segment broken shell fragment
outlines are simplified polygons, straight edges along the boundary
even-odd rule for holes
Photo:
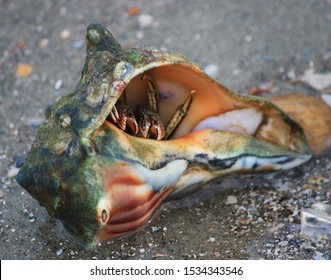
[[[312,208],[302,209],[301,214],[301,228],[300,233],[305,236],[313,240],[317,240],[325,236],[327,237],[331,237],[331,205],[319,202],[312,205]]]
[[[87,54],[81,79],[72,93],[60,99],[50,111],[46,121],[40,128],[26,160],[17,177],[17,181],[54,217],[61,220],[67,230],[84,245],[90,247],[104,240],[135,231],[149,220],[160,204],[166,199],[174,199],[188,194],[214,179],[231,173],[254,173],[292,168],[307,161],[311,156],[302,127],[272,103],[258,97],[240,95],[228,89],[208,76],[196,65],[178,54],[156,50],[125,49],[120,46],[105,27],[93,23],[87,30]],[[148,106],[151,111],[148,120],[153,122],[145,136],[132,125],[135,119],[139,128],[142,123],[134,114],[130,117],[124,131],[118,124],[121,104],[135,112],[138,107]],[[167,138],[161,140],[151,139],[163,124]]]

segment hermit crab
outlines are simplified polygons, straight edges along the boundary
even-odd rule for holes
[[[201,186],[221,176],[233,173],[254,173],[292,168],[308,160],[312,156],[304,132],[300,125],[275,105],[261,98],[241,95],[228,89],[208,76],[196,65],[178,54],[156,50],[123,49],[107,29],[98,24],[91,24],[87,30],[87,56],[80,81],[73,92],[61,98],[51,109],[45,122],[39,129],[26,160],[17,177],[17,181],[54,217],[60,220],[71,234],[84,245],[90,247],[104,240],[134,231],[150,219],[162,201],[179,198],[192,192]]]

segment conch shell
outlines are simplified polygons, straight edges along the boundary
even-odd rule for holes
[[[61,98],[51,110],[45,123],[39,128],[38,133],[24,164],[17,177],[17,181],[54,217],[61,220],[67,230],[84,245],[90,247],[104,240],[131,232],[139,228],[150,218],[163,200],[180,198],[212,180],[231,173],[255,173],[292,168],[310,159],[311,153],[302,127],[274,104],[261,98],[241,95],[230,90],[208,76],[196,65],[178,54],[156,50],[123,49],[115,40],[109,31],[99,24],[91,24],[87,30],[87,56],[80,81],[72,93]],[[152,78],[158,89],[159,98],[158,103],[160,120],[166,125],[193,91],[195,96],[187,112],[169,138],[165,140],[156,140],[129,134],[115,125],[109,117],[125,92],[127,106],[133,109],[148,104],[147,83],[141,79],[146,75]]]

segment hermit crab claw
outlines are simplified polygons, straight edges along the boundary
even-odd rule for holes
[[[156,50],[125,49],[118,44],[108,30],[96,23],[87,28],[87,54],[82,76],[74,92],[62,98],[52,109],[47,120],[40,128],[25,163],[17,177],[18,182],[55,217],[61,220],[72,235],[86,246],[92,246],[104,240],[134,231],[146,222],[165,199],[174,199],[187,194],[214,179],[232,173],[254,173],[292,168],[308,160],[310,153],[302,128],[275,105],[261,98],[243,96],[228,89],[208,76],[194,64],[178,54]]]

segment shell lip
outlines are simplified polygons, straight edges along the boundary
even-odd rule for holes
[[[275,170],[281,170],[293,168],[307,161],[312,157],[312,153],[307,144],[303,141],[300,150],[292,150],[278,145],[274,143],[258,139],[251,135],[242,135],[227,131],[208,129],[190,132],[180,137],[172,139],[164,140],[146,139],[128,134],[111,123],[106,121],[102,129],[105,135],[109,135],[119,143],[127,143],[127,147],[132,153],[126,157],[133,163],[140,162],[151,169],[158,169],[176,160],[184,160],[190,163],[202,163],[207,165],[211,169],[217,170],[218,169],[222,170],[219,175],[229,173],[227,170],[240,158],[246,159],[253,157],[259,162],[246,169],[254,173]],[[143,152],[141,155],[134,147],[140,147],[138,151],[153,151],[153,160],[149,157],[149,153]],[[97,134],[92,137],[105,137]],[[145,164],[151,162],[150,166]],[[108,142],[110,138],[105,138]]]
[[[95,108],[95,113],[89,122],[85,122],[84,127],[80,127],[79,133],[85,138],[89,138],[92,133],[101,128],[121,95],[133,80],[143,74],[153,70],[172,65],[187,69],[197,77],[205,84],[209,83],[215,86],[213,88],[224,92],[223,96],[227,95],[227,98],[233,100],[234,105],[231,110],[237,106],[244,108],[248,106],[252,103],[256,108],[269,106],[274,112],[270,114],[279,114],[278,118],[283,118],[284,122],[287,122],[289,127],[295,128],[301,136],[301,141],[305,143],[304,134],[300,126],[288,117],[280,110],[270,102],[260,101],[259,98],[251,97],[244,97],[228,89],[214,80],[206,74],[195,64],[189,61],[181,55],[175,53],[152,50],[126,49],[121,47],[116,41],[110,32],[102,24],[90,24],[87,29],[87,55],[81,81],[76,90],[80,90],[82,86],[93,79],[97,85],[86,98],[92,98],[91,101],[102,101],[101,107]],[[104,58],[102,55],[106,50],[110,55],[109,59],[113,60],[113,68],[106,71],[112,71],[108,77],[101,77],[100,75]],[[303,144],[298,150],[299,153],[309,154],[309,149]],[[89,65],[94,58],[96,59],[95,63]],[[99,97],[100,94],[106,94],[104,98]],[[91,97],[98,93],[98,97]],[[296,150],[289,147],[290,151]],[[274,142],[277,146],[277,142],[269,141],[270,143]],[[180,75],[185,73],[181,71]],[[187,131],[186,134],[191,131]]]
[[[207,90],[224,92],[219,95],[225,99],[225,107],[230,107],[225,110],[232,110],[237,107],[246,108],[253,104],[255,108],[270,107],[273,115],[278,114],[277,118],[283,118],[284,122],[288,122],[288,126],[300,131],[300,127],[295,123],[289,123],[291,120],[270,102],[260,101],[259,98],[241,96],[218,83],[201,70],[196,64],[189,61],[181,55],[174,53],[164,51],[152,50],[126,49],[121,47],[116,41],[112,35],[105,27],[100,24],[91,24],[87,29],[87,55],[81,81],[76,89],[79,90],[85,85],[90,93],[85,98],[91,102],[101,102],[100,107],[96,107],[92,118],[81,127],[79,132],[84,138],[89,138],[92,133],[100,128],[106,120],[118,100],[126,88],[127,91],[131,83],[144,73],[155,73],[161,81],[164,75],[162,71],[170,66],[176,67],[176,71],[180,70],[178,75],[183,75],[188,74],[193,81],[191,87],[199,87],[199,84],[211,85],[211,88]],[[104,53],[109,53],[109,59],[113,62],[107,61],[107,76],[102,77],[100,74],[106,71],[102,69],[105,60]],[[192,111],[194,115],[197,108],[201,115],[201,110],[193,103]],[[86,85],[93,80],[97,87],[89,89],[90,85]],[[175,79],[176,77],[169,73],[173,72],[168,70],[169,79]],[[201,92],[197,92],[197,96],[200,95],[198,102],[202,101]],[[303,147],[298,150],[306,154],[306,149]],[[133,92],[135,99],[142,97]],[[217,110],[223,110],[221,104]],[[109,70],[109,63],[113,68]],[[168,100],[163,104],[168,105]],[[230,101],[234,104],[229,106]],[[299,131],[299,135],[304,133]],[[76,117],[71,119],[80,119]],[[186,134],[191,131],[185,131]],[[179,81],[177,85],[181,85]]]

